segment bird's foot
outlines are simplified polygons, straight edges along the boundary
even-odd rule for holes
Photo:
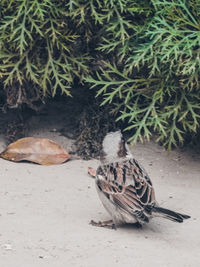
[[[100,222],[96,222],[92,220],[91,219],[90,224],[93,226],[102,227],[110,229],[112,229],[116,230],[116,226],[113,222],[113,220],[103,221],[104,222],[98,221]]]

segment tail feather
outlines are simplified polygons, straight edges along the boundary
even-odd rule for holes
[[[154,207],[153,210],[154,215],[160,216],[165,218],[168,219],[169,219],[176,222],[182,223],[184,219],[188,219],[191,217],[188,215],[182,214],[175,212],[174,211],[159,207]]]

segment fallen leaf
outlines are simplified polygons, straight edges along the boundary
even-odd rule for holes
[[[91,167],[88,167],[88,173],[91,177],[95,178],[93,177],[96,177],[96,170]]]
[[[3,158],[7,160],[16,161],[14,162],[23,161],[29,161],[37,163],[43,165],[53,165],[60,164],[68,160],[70,156],[65,149],[55,142],[51,140],[43,138],[40,138],[28,137],[26,138],[22,138],[10,144],[0,155]]]

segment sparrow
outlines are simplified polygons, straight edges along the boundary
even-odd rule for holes
[[[160,207],[156,201],[153,185],[146,171],[133,157],[120,131],[108,133],[105,137],[102,144],[102,151],[100,155],[100,159],[101,163],[96,172],[89,168],[90,175],[95,176],[95,181],[98,194],[103,205],[111,216],[112,220],[101,222],[96,222],[92,220],[90,223],[95,226],[114,228],[119,225],[128,223],[129,224],[134,224],[140,227],[145,223],[149,222],[152,217],[162,217],[172,221],[182,223],[184,219],[190,218],[190,216]]]

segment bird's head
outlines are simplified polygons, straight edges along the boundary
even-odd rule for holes
[[[132,155],[129,149],[127,144],[124,139],[121,133],[121,131],[117,131],[115,132],[109,132],[104,138],[102,146],[102,151],[100,157],[101,162],[104,163],[109,163],[119,161],[123,161],[123,160],[132,158]]]

